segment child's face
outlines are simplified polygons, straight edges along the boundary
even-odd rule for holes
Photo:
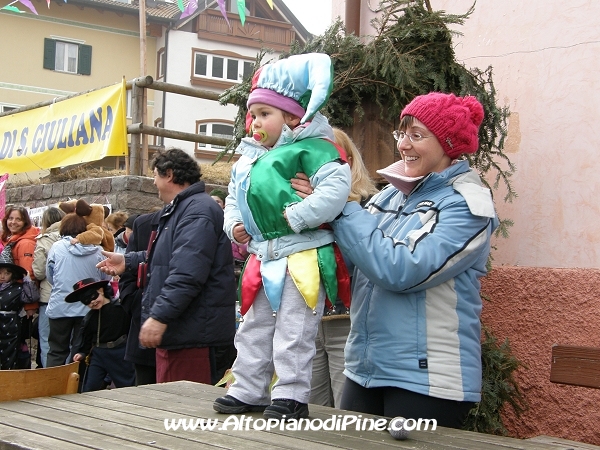
[[[93,292],[98,294],[96,298],[92,299],[88,305],[87,305],[90,309],[97,310],[102,308],[105,304],[109,303],[109,301],[104,295],[104,288],[100,286],[97,291]],[[91,296],[94,297],[94,295]]]
[[[260,143],[266,147],[272,147],[276,143],[280,136],[282,131],[283,125],[286,124],[292,129],[298,125],[300,119],[294,117],[275,107],[260,103],[250,105],[249,112],[253,120],[252,125],[253,131],[263,130],[267,135],[265,139]]]
[[[223,201],[220,197],[216,196],[211,196],[213,200],[214,200],[223,210],[225,206]]]
[[[0,268],[0,283],[6,283],[12,280],[12,272],[8,269],[4,267]]]

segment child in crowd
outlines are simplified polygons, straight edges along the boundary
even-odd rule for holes
[[[83,385],[83,392],[100,390],[104,385],[104,379],[108,375],[117,388],[122,387],[133,386],[135,382],[135,371],[132,363],[124,360],[126,344],[130,323],[130,317],[115,298],[112,287],[108,280],[97,280],[92,277],[78,281],[73,287],[74,291],[64,298],[67,303],[81,302],[90,308],[82,323],[82,341],[73,358],[74,361],[85,361],[88,366]]]
[[[115,238],[120,232],[124,231],[124,225],[128,217],[128,213],[124,211],[117,211],[110,214],[104,219],[104,225],[113,235]]]
[[[220,189],[213,189],[210,193],[211,198],[217,202],[221,208],[225,209],[225,201],[227,194],[227,193]]]
[[[332,231],[319,226],[334,219],[345,205],[350,191],[350,168],[345,162],[345,153],[332,142],[333,132],[326,118],[317,112],[328,99],[332,86],[332,64],[329,56],[322,54],[302,54],[265,65],[255,74],[247,104],[252,121],[252,137],[244,138],[237,150],[242,155],[234,166],[226,200],[224,228],[230,239],[240,244],[248,243],[249,258],[242,275],[241,297],[243,320],[235,339],[238,356],[232,369],[235,380],[224,397],[216,399],[213,406],[217,412],[231,414],[263,410],[267,418],[282,419],[307,418],[312,366],[317,329],[324,309],[325,296],[335,299],[337,295],[336,261],[339,255],[334,251]],[[292,189],[290,181],[299,172],[306,172],[314,189],[314,194],[304,201]],[[274,370],[279,378],[270,393],[269,388]]]
[[[127,246],[127,239],[125,223],[128,221],[128,214],[124,211],[117,211],[110,214],[105,218],[103,226],[114,236],[114,250],[115,252],[124,254]]]
[[[0,370],[16,369],[17,353],[21,331],[21,319],[19,315],[25,303],[36,303],[39,299],[39,291],[35,283],[30,280],[25,269],[15,264],[11,254],[12,244],[7,244],[0,254]]]

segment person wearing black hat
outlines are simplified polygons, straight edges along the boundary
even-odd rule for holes
[[[0,254],[0,370],[16,369],[17,359],[17,352],[21,328],[19,313],[26,303],[36,303],[39,299],[39,291],[36,285],[28,278],[26,269],[14,263],[12,256],[12,244],[8,244]]]
[[[117,388],[133,386],[135,381],[135,374],[133,364],[124,360],[126,340],[129,329],[130,318],[118,301],[114,299],[114,293],[111,285],[108,280],[97,280],[93,278],[87,278],[77,282],[73,286],[73,292],[65,297],[65,302],[69,303],[80,302],[89,307],[91,311],[83,318],[81,333],[82,341],[79,345],[73,358],[74,361],[85,361],[88,366],[83,384],[82,392],[96,391],[102,389],[104,379],[108,374]]]

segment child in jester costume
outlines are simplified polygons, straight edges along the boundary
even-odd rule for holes
[[[225,396],[215,400],[214,409],[221,413],[233,414],[251,411],[264,411],[265,417],[285,420],[308,417],[312,362],[315,352],[315,338],[326,298],[335,300],[338,295],[338,278],[346,278],[340,256],[333,244],[334,238],[331,230],[322,225],[334,219],[342,210],[350,193],[351,175],[343,150],[333,143],[333,132],[326,118],[318,112],[328,98],[332,88],[333,68],[329,56],[324,54],[302,54],[265,65],[255,74],[247,104],[252,122],[252,137],[244,138],[237,150],[242,155],[233,168],[226,201],[224,229],[230,238],[239,244],[248,243],[249,258],[242,274],[240,293],[243,319],[235,339],[238,355],[232,369],[235,380]],[[307,173],[315,192],[303,201],[292,188],[289,180],[299,172]],[[274,371],[279,378],[269,393],[269,387]],[[339,285],[340,293],[347,291],[347,286]]]

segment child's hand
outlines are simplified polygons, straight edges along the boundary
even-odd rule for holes
[[[251,238],[249,234],[247,233],[243,224],[244,223],[239,223],[234,226],[233,231],[233,236],[236,242],[240,243],[241,244],[245,244],[249,242]]]
[[[73,360],[74,362],[78,362],[82,360],[84,358],[84,354],[82,353],[78,353],[73,356]]]
[[[77,238],[73,238],[70,240],[70,244],[74,245],[78,243],[79,243],[79,240]]]

